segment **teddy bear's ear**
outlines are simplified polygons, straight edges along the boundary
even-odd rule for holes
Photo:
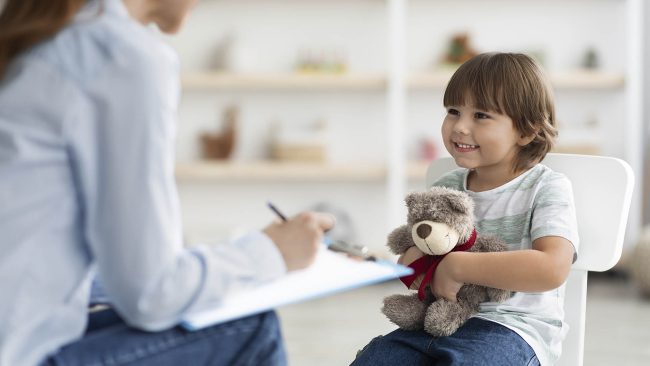
[[[407,208],[413,207],[413,205],[417,202],[418,198],[418,193],[416,192],[410,192],[412,193],[408,193],[405,198],[405,201]]]
[[[471,199],[464,193],[458,191],[453,194],[446,195],[447,202],[450,208],[460,213],[465,214],[469,214],[473,212],[473,204]]]

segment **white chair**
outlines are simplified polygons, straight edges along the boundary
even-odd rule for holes
[[[634,183],[634,176],[631,168],[625,161],[610,157],[563,154],[547,154],[542,163],[554,170],[564,174],[572,181],[580,241],[578,260],[573,264],[571,272],[567,281],[564,306],[565,318],[570,328],[563,345],[563,353],[557,365],[576,366],[583,366],[586,302],[587,280],[588,271],[605,271],[613,267],[620,259]],[[427,171],[426,180],[427,187],[443,174],[457,167],[452,158],[443,158],[432,162]]]

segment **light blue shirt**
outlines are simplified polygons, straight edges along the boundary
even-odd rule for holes
[[[233,242],[212,248],[199,247],[190,251],[183,248],[180,211],[174,176],[174,156],[175,118],[179,96],[178,65],[174,52],[160,41],[154,32],[131,19],[120,0],[93,1],[76,17],[75,21],[52,39],[25,53],[11,64],[0,85],[0,365],[35,365],[62,346],[81,337],[86,325],[91,279],[98,273],[115,308],[130,325],[147,330],[160,330],[175,325],[189,312],[215,304],[228,293],[281,276],[286,270],[281,254],[266,235],[255,231]]]

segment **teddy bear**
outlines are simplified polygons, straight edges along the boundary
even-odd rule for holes
[[[382,312],[394,323],[404,330],[424,330],[435,337],[451,335],[474,314],[478,313],[480,302],[503,302],[512,295],[509,291],[470,284],[463,285],[457,295],[457,303],[443,298],[436,299],[430,289],[429,284],[435,273],[436,266],[448,252],[462,250],[474,252],[494,252],[506,250],[505,243],[496,237],[477,234],[474,226],[473,213],[474,206],[471,198],[464,192],[444,187],[433,187],[428,190],[408,194],[405,199],[408,212],[407,217],[407,224],[397,228],[388,235],[388,247],[394,254],[401,255],[411,247],[416,246],[426,254],[409,265],[414,270],[414,274],[401,278],[410,290],[417,290],[417,293],[392,295],[385,298]]]

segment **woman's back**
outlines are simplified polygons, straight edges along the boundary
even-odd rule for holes
[[[122,77],[155,79],[157,74],[164,76],[153,83],[172,83],[176,63],[170,53],[149,39],[153,36],[127,18],[121,3],[108,0],[105,5],[95,2],[78,15],[75,22],[49,40],[23,54],[10,65],[0,85],[0,246],[0,292],[5,300],[0,302],[0,365],[34,364],[61,345],[81,336],[85,326],[94,253],[89,243],[95,233],[85,229],[92,218],[88,211],[102,209],[93,205],[95,192],[101,185],[103,167],[92,167],[98,154],[116,154],[98,138],[118,130],[101,126],[109,119],[95,118],[102,113],[115,113],[108,109],[106,93],[122,94],[126,99],[134,90],[125,90],[125,84],[114,78],[115,69],[123,69]],[[152,95],[151,99],[143,97],[143,102],[160,103],[161,109],[175,105],[176,95]],[[116,111],[125,115],[137,115],[137,111]],[[161,124],[174,125],[169,121],[160,120]]]
[[[0,365],[28,366],[58,363],[88,365],[120,360],[139,365],[180,364],[247,364],[286,365],[278,318],[271,311],[189,333],[176,326],[187,314],[213,305],[231,293],[267,282],[310,265],[318,252],[324,232],[335,224],[332,216],[306,212],[214,247],[196,246],[189,250],[183,248],[180,209],[174,177],[175,116],[179,98],[178,61],[174,52],[147,25],[154,24],[165,33],[177,32],[195,0],[6,0],[0,16],[0,251]],[[96,271],[110,300],[110,309],[88,314],[90,283]]]

